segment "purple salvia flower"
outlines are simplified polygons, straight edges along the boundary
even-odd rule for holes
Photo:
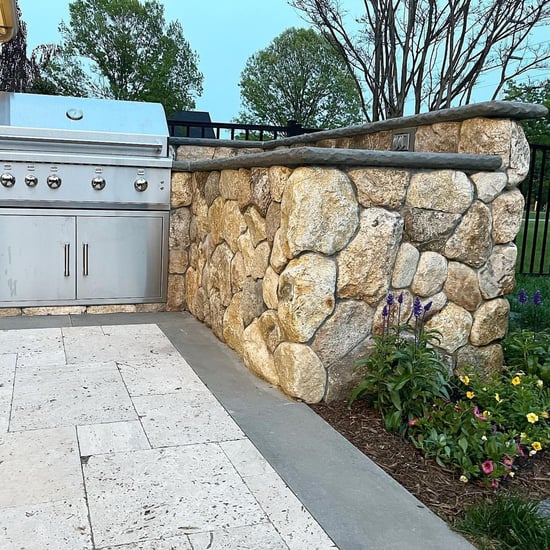
[[[388,306],[392,306],[394,303],[394,296],[391,292],[390,295],[389,293],[386,299],[386,302]]]
[[[534,305],[537,306],[541,305],[542,303],[542,294],[540,290],[537,290],[533,296],[533,298],[532,300]]]
[[[403,292],[401,292],[398,297],[397,300],[398,303],[401,304],[402,304],[404,299]]]
[[[424,313],[428,312],[431,308],[433,303],[432,300],[424,305]]]
[[[529,298],[524,288],[521,288],[518,294],[518,296],[517,298],[519,303],[524,304],[528,301]]]
[[[384,318],[388,317],[389,312],[388,309],[387,305],[384,305],[383,309],[382,310],[382,317]]]
[[[414,300],[413,305],[413,313],[414,317],[418,318],[422,314],[423,308],[419,298],[417,296]]]

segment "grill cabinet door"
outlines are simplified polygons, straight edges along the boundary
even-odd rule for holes
[[[166,248],[163,240],[168,221],[167,214],[117,212],[116,215],[101,215],[79,216],[77,223],[77,262],[78,292],[77,297],[80,302],[90,300],[108,300],[112,303],[155,301],[162,301],[166,268],[163,253]]]
[[[48,215],[41,215],[36,213],[1,214],[0,219],[0,305],[21,306],[39,303],[47,303],[66,302],[75,298],[74,254],[75,222],[74,216]]]

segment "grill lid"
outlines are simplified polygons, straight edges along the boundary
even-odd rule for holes
[[[168,149],[168,131],[164,110],[161,104],[103,99],[0,92],[0,149],[74,153],[118,155],[154,157],[158,158],[167,157]]]

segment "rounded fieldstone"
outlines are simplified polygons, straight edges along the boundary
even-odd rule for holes
[[[391,283],[393,288],[399,289],[408,287],[411,283],[414,277],[420,256],[420,252],[414,246],[406,242],[401,244],[396,257]]]
[[[509,303],[505,298],[497,298],[482,304],[474,314],[473,323],[470,338],[470,343],[475,346],[484,346],[501,339],[506,335],[508,324],[508,317],[510,308]]]
[[[223,320],[223,337],[225,342],[240,355],[243,356],[244,323],[243,323],[241,306],[242,300],[242,293],[236,293],[233,297],[225,312]]]
[[[284,392],[293,397],[309,403],[316,403],[322,400],[325,392],[326,380],[326,371],[321,361],[310,347],[302,344],[283,342],[276,349],[274,355],[275,366],[278,376],[280,385]]]
[[[447,260],[441,255],[435,252],[427,251],[421,254],[411,288],[413,293],[421,297],[429,296],[435,294],[440,291],[447,277]]]
[[[281,325],[285,333],[290,340],[297,342],[307,342],[325,319],[333,312],[335,304],[334,292],[336,279],[336,264],[328,258],[314,253],[307,253],[289,262],[279,279],[278,300],[278,312]]]
[[[327,368],[352,350],[371,333],[374,309],[363,301],[346,300],[338,303],[333,313],[317,331],[311,347]]]
[[[475,311],[481,302],[482,298],[479,286],[477,271],[459,262],[449,262],[448,267],[448,275],[444,286],[444,290],[449,300],[469,311]]]
[[[272,384],[279,385],[279,375],[275,363],[273,354],[270,351],[263,337],[262,328],[258,318],[244,330],[243,337],[243,357],[245,365],[251,370]]]
[[[348,170],[348,175],[356,186],[357,190],[358,201],[363,207],[382,206],[387,207],[394,210],[398,209],[404,204],[406,189],[409,182],[410,174],[408,171],[389,168],[363,168],[359,169]]]
[[[353,188],[348,177],[342,172],[332,168],[297,168],[290,177],[282,197],[281,208],[281,231],[288,245],[292,257],[303,251],[311,251],[331,255],[345,247],[355,232],[358,222],[358,207]]]
[[[493,223],[492,235],[493,243],[497,244],[508,243],[514,240],[521,227],[525,202],[522,194],[517,188],[502,194],[496,198],[491,205],[491,211]]]
[[[451,302],[449,302],[442,310],[431,318],[425,325],[426,329],[439,332],[440,340],[437,344],[438,347],[449,353],[454,353],[458,348],[467,344],[472,326],[472,317],[470,313],[463,308]]]
[[[482,202],[476,201],[464,216],[454,233],[449,239],[445,247],[444,253],[447,258],[460,261],[465,263],[472,267],[480,267],[485,263],[491,252],[491,216],[489,208]]]
[[[451,170],[435,170],[427,172],[419,172],[412,175],[406,201],[406,206],[452,213],[463,213],[471,206],[474,197],[472,184],[464,173]]]
[[[385,296],[388,290],[397,253],[400,245],[403,227],[403,221],[399,214],[379,208],[371,208],[361,213],[359,231],[350,243],[337,257],[338,269],[338,280],[337,285],[339,297],[362,299],[374,306]]]
[[[483,298],[490,299],[500,296],[512,293],[515,285],[515,268],[517,256],[517,249],[515,244],[512,243],[507,245],[499,245],[494,247],[493,251],[486,264],[479,272],[479,286]]]

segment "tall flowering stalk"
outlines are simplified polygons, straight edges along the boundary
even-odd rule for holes
[[[449,399],[449,375],[447,367],[435,348],[428,345],[434,338],[433,333],[423,330],[426,313],[431,309],[431,302],[423,306],[419,298],[414,298],[412,311],[409,317],[403,320],[403,310],[404,297],[402,293],[396,297],[391,292],[386,298],[382,311],[382,334],[374,337],[375,343],[374,349],[370,355],[357,361],[356,366],[366,366],[366,375],[362,382],[352,392],[350,401],[365,397],[372,398],[374,406],[379,409],[382,414],[386,428],[391,431],[404,433],[414,420],[424,416],[436,397]]]
[[[517,302],[519,303],[521,324],[522,328],[526,328],[527,323],[531,324],[531,328],[534,332],[538,332],[539,328],[540,307],[543,303],[543,299],[542,292],[538,289],[533,295],[531,299],[523,287],[518,291]]]

